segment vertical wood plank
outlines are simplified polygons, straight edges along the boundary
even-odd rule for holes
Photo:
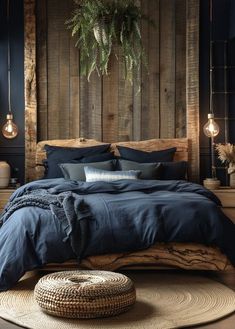
[[[199,22],[199,0],[188,0],[186,8],[186,53],[186,90],[187,122],[187,136],[190,140],[189,157],[189,161],[191,165],[189,174],[191,180],[195,181],[199,181]]]
[[[90,81],[88,85],[88,109],[87,107],[88,115],[88,134],[89,138],[93,138],[99,140],[103,139],[102,138],[102,121],[101,100],[102,95],[101,92],[101,79],[96,72],[93,72],[90,78]]]
[[[149,125],[148,138],[159,138],[160,136],[160,85],[159,62],[159,4],[159,0],[149,0],[149,18],[155,23],[155,27],[150,24],[149,27],[149,47],[148,51],[149,73],[149,100],[148,115]]]
[[[70,125],[69,122],[70,102],[69,98],[70,98],[70,45],[70,31],[67,30],[65,24],[66,17],[70,16],[69,15],[69,1],[57,1],[58,15],[58,23],[57,27],[59,31],[59,41],[58,57],[59,71],[59,75],[57,78],[59,81],[59,93],[57,96],[59,100],[59,106],[57,114],[59,117],[59,138],[69,138],[70,133],[69,132]]]
[[[109,65],[111,69],[109,76],[103,76],[103,91],[102,95],[103,99],[103,141],[108,142],[114,142],[118,140],[118,105],[119,101],[118,90],[118,81],[119,77],[118,64],[114,54],[112,52]]]
[[[48,128],[49,126],[48,135],[49,139],[60,139],[60,101],[59,97],[60,89],[60,84],[59,59],[59,53],[60,45],[59,36],[60,16],[58,4],[58,0],[48,0],[48,93],[50,96],[48,99]]]
[[[132,116],[133,120],[132,127],[132,134],[133,140],[140,140],[141,138],[141,88],[141,81],[142,83],[141,74],[141,68],[140,66],[139,70],[134,70],[133,75],[133,112]],[[135,0],[136,5],[140,8],[141,6],[141,0]],[[143,39],[142,37],[142,41],[143,43]]]
[[[26,182],[31,180],[34,176],[35,160],[36,149],[37,135],[37,106],[36,83],[36,29],[35,6],[35,0],[25,0],[24,5],[24,20],[25,24],[24,43],[25,43],[24,50],[24,73],[25,71],[24,79],[25,101],[25,178]]]
[[[133,131],[132,132],[133,140],[141,140],[141,93],[142,95],[141,88],[141,68],[139,71],[135,71],[133,74],[133,97],[133,122],[132,127]]]
[[[89,98],[88,91],[89,86],[88,83],[87,78],[84,76],[80,76],[80,121],[80,137],[83,138],[89,138],[89,131],[88,126],[89,128],[89,114],[87,110],[88,108],[88,96]]]
[[[160,74],[161,72],[160,81],[160,103],[161,121],[160,138],[170,138],[175,137],[175,0],[160,0],[160,6],[161,10],[160,15]]]
[[[175,71],[176,69],[175,86],[175,100],[176,98],[175,104],[176,110],[175,120],[176,136],[177,138],[186,137],[186,0],[176,0],[176,11],[175,9],[176,17],[175,31],[176,37],[176,42],[175,51],[176,61],[175,59],[176,64]]]
[[[159,137],[160,131],[160,121],[159,104],[160,100],[159,89],[160,89],[159,82],[159,14],[159,0],[150,0],[148,1],[142,1],[142,7],[143,13],[147,16],[154,22],[155,26],[153,26],[149,23],[145,22],[142,24],[143,42],[144,47],[146,51],[146,55],[148,64],[148,72],[142,64],[142,109],[141,132],[142,130],[141,139],[148,139],[155,138]]]
[[[118,88],[118,138],[119,141],[127,141],[132,140],[132,136],[133,114],[133,87],[129,81],[125,79],[125,70],[124,61],[121,50],[119,50],[119,62],[118,67],[119,71]]]
[[[141,139],[144,139],[143,140],[148,138],[149,120],[148,112],[149,108],[149,76],[147,71],[144,65],[142,63],[141,72]],[[142,22],[141,31],[143,43],[143,46],[146,52],[147,62],[148,60],[148,52],[150,47],[149,40],[149,26],[148,22],[143,20]],[[141,3],[141,10],[143,14],[144,15],[148,16],[149,10],[149,1],[142,0]]]
[[[37,25],[36,31],[37,59],[37,88],[38,110],[38,125],[39,127],[38,132],[38,136],[39,140],[48,140],[48,123],[47,119],[48,111],[48,106],[47,102],[48,98],[47,89],[47,0],[40,0],[42,1],[37,1],[36,6],[36,10],[37,14],[36,19],[36,27]]]
[[[79,67],[79,50],[75,47],[75,43],[74,39],[70,38],[70,93],[70,103],[69,122],[70,126],[69,131],[69,138],[79,138],[80,136],[80,90]]]

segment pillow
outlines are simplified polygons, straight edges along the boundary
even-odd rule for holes
[[[132,180],[138,179],[138,177],[140,173],[140,171],[136,171],[132,170],[128,171],[113,171],[113,172],[102,170],[87,166],[84,167],[84,169],[87,183],[88,182],[104,181],[107,182],[114,181],[124,179],[134,179]]]
[[[84,181],[86,180],[84,169],[85,166],[89,166],[93,168],[96,168],[105,170],[110,171],[114,170],[115,163],[112,159],[108,161],[101,162],[85,163],[64,163],[59,165],[63,174],[65,179],[77,180]]]
[[[127,160],[134,161],[139,163],[160,162],[166,162],[173,161],[173,158],[176,151],[176,147],[158,151],[147,152],[129,148],[128,147],[120,146],[118,145],[117,147],[120,154],[122,158]]]
[[[56,178],[63,177],[63,175],[60,168],[58,164],[63,163],[71,162],[71,160],[78,160],[82,158],[83,157],[94,155],[107,152],[109,150],[110,144],[102,144],[104,145],[100,145],[88,147],[80,147],[82,148],[74,147],[63,147],[57,146],[45,145],[44,150],[45,148],[47,156],[46,165],[47,169],[44,178]]]
[[[137,170],[141,171],[139,178],[142,179],[148,179],[146,180],[153,179],[161,179],[161,163],[140,163],[132,161],[121,159],[117,161],[119,161],[120,168],[125,171],[128,170]]]
[[[84,163],[99,162],[103,161],[112,160],[116,159],[116,158],[113,152],[108,152],[106,153],[97,154],[93,155],[84,157],[79,160],[80,163]]]
[[[164,180],[184,180],[187,178],[187,174],[188,164],[186,161],[181,161],[177,162],[163,162],[161,163],[162,167],[161,174],[161,179]]]

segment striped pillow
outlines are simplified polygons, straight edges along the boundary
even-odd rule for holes
[[[138,179],[139,174],[140,176],[141,171],[134,170],[124,171],[108,171],[94,168],[94,167],[85,166],[84,169],[87,183],[88,182],[104,181],[108,182],[125,179]]]

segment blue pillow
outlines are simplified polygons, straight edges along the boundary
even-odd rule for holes
[[[132,161],[121,159],[118,160],[120,168],[125,171],[128,170],[137,170],[141,171],[139,178],[142,179],[152,180],[161,179],[161,174],[162,168],[161,163],[140,163]]]
[[[84,169],[85,166],[89,166],[93,168],[101,169],[109,171],[113,171],[115,168],[115,160],[110,160],[102,162],[84,163],[64,163],[59,165],[63,173],[65,179],[84,181],[86,180]]]
[[[60,163],[65,163],[70,162],[73,160],[79,160],[84,157],[104,153],[108,151],[110,147],[110,144],[105,144],[101,145],[87,147],[61,147],[57,146],[45,145],[44,149],[46,150],[47,158],[45,163],[47,168],[44,178],[56,178],[63,177],[62,171],[59,166]]]
[[[80,163],[86,163],[99,162],[111,160],[115,160],[116,158],[113,152],[106,152],[108,153],[104,153],[92,155],[84,157],[79,160]]]
[[[91,182],[102,181],[108,182],[125,179],[129,179],[133,180],[134,179],[138,179],[138,177],[140,173],[140,171],[136,171],[132,170],[128,171],[108,171],[102,170],[87,166],[84,167],[84,168],[86,179],[87,182]]]
[[[128,160],[137,162],[141,163],[160,162],[166,162],[173,161],[174,155],[176,151],[176,147],[158,151],[147,152],[134,149],[118,145],[117,147],[120,154],[122,158]]]
[[[162,180],[184,180],[187,178],[188,164],[186,161],[180,161],[178,162],[162,162],[161,165],[162,165],[161,174],[160,176]]]

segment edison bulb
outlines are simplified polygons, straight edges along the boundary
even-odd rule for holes
[[[210,113],[208,115],[208,122],[204,125],[203,130],[204,134],[208,137],[214,137],[218,135],[220,130],[218,125],[214,120],[214,114]]]
[[[6,117],[7,121],[4,125],[2,129],[2,133],[4,137],[8,139],[12,139],[16,137],[18,134],[18,129],[17,125],[13,122],[13,116],[10,112]]]

